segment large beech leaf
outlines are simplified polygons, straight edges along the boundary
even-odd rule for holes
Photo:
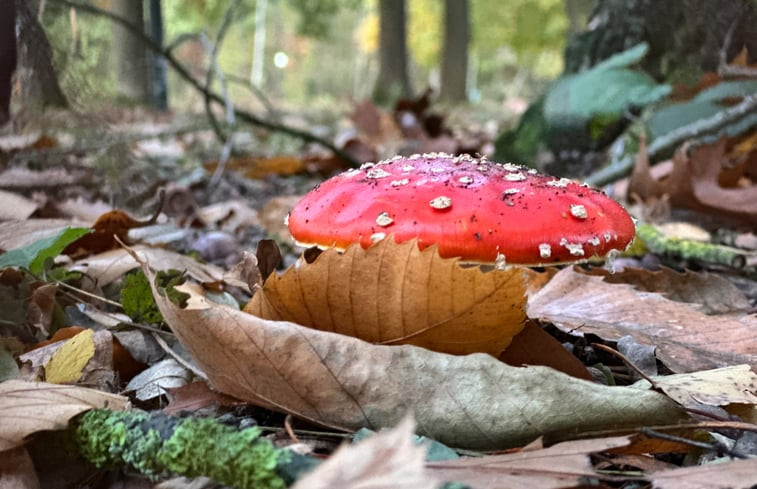
[[[672,423],[684,416],[679,408],[661,394],[643,389],[604,386],[573,378],[545,367],[511,367],[486,354],[448,355],[409,345],[396,346],[374,345],[349,336],[311,329],[289,322],[265,320],[244,312],[210,302],[186,284],[181,288],[191,294],[184,310],[172,302],[155,287],[154,274],[144,266],[163,317],[181,342],[189,350],[216,390],[256,404],[294,414],[321,424],[349,429],[395,426],[408,411],[415,415],[419,432],[451,446],[484,449],[495,449],[523,444],[541,435],[569,437],[585,431]]]
[[[588,275],[566,268],[557,273],[541,290],[530,296],[528,311],[530,318],[551,322],[564,331],[595,334],[606,340],[617,340],[629,334],[639,343],[657,346],[656,356],[674,372],[690,372],[740,364],[757,365],[757,319],[754,315],[704,314],[697,305],[670,300],[657,293],[639,291],[631,285],[619,283],[609,283],[601,277]]]
[[[8,380],[0,384],[0,437],[0,452],[22,445],[27,436],[42,431],[62,429],[66,428],[70,419],[81,413],[94,408],[124,409],[129,401],[126,397],[77,386],[60,385],[37,382],[25,382],[18,380]]]
[[[366,250],[355,244],[342,253],[332,249],[325,251],[312,263],[292,267],[284,275],[271,277],[245,308],[246,312],[265,319],[291,321],[304,326],[353,336],[372,343],[393,344],[412,344],[447,353],[460,354],[483,352],[497,355],[510,344],[513,336],[522,330],[525,318],[524,274],[520,268],[482,272],[479,267],[462,268],[456,259],[440,258],[434,246],[419,251],[415,240],[398,244],[392,239],[385,239]]]

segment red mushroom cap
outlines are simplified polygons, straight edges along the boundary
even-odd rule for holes
[[[441,257],[461,257],[463,261],[490,262],[505,260],[509,263],[535,265],[578,261],[627,247],[635,233],[634,223],[622,206],[599,191],[564,179],[557,179],[514,164],[501,164],[467,155],[455,156],[431,153],[366,164],[325,181],[303,197],[289,215],[288,223],[292,235],[301,245],[344,248],[358,241],[363,247],[392,234],[398,243],[417,237],[420,249],[436,243]]]

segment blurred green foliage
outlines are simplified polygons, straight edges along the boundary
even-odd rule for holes
[[[349,110],[349,104],[370,94],[377,69],[378,0],[268,0],[266,12],[266,39],[263,93],[280,108]],[[568,24],[563,0],[470,0],[472,27],[470,57],[479,91],[497,99],[512,96],[534,96],[544,84],[533,82],[555,78],[562,70],[562,56]],[[115,92],[115,73],[110,20],[80,13],[74,26],[68,9],[50,7],[45,11],[43,24],[55,48],[57,66],[63,79],[71,79],[70,90],[88,89],[86,101],[112,98]],[[441,63],[444,5],[440,0],[407,0],[408,41],[412,83],[419,92],[435,78]],[[231,0],[163,0],[165,43],[171,43],[184,34],[206,33],[211,40],[215,39]],[[217,60],[225,73],[242,82],[250,78],[257,0],[239,0]],[[182,110],[202,110],[202,99],[169,71],[169,94],[172,107]],[[207,53],[200,43],[191,41],[175,50],[175,54],[198,78],[203,79],[208,65]],[[243,84],[232,83],[229,88],[232,101],[253,111],[262,107]],[[277,51],[286,53],[290,61],[285,68],[274,67],[272,60]],[[107,2],[101,1],[95,4],[107,9]]]

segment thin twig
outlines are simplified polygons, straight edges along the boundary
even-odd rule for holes
[[[163,350],[181,365],[191,371],[196,376],[204,381],[208,381],[207,375],[197,367],[180,357],[167,343],[159,334],[153,332],[151,335]]]
[[[123,306],[119,303],[106,298],[84,290],[66,283],[59,280],[55,280],[56,284],[72,291],[83,296],[90,298],[118,308],[123,310]]]
[[[708,443],[702,442],[679,436],[660,432],[649,428],[641,428],[639,432],[650,438],[654,438],[679,443],[697,448],[714,451],[720,454],[725,454],[733,458],[745,459],[750,457],[739,451],[729,448],[718,442]]]
[[[122,26],[143,42],[149,49],[163,57],[176,73],[198,91],[203,94],[207,94],[216,103],[223,104],[224,100],[219,94],[205,89],[202,85],[173,55],[169,49],[164,48],[156,43],[128,20],[118,15],[98,7],[69,0],[51,0],[52,3],[78,9],[83,12],[108,18]],[[307,131],[262,119],[251,113],[235,107],[234,112],[236,117],[243,121],[272,131],[279,132],[298,138],[304,141],[317,144],[331,151],[338,157],[356,168],[360,163],[347,153],[330,142]]]
[[[292,425],[292,414],[287,414],[284,421],[284,427],[291,440],[295,443],[301,443],[301,442],[294,432]]]
[[[591,343],[591,346],[607,352],[623,361],[628,367],[635,371],[638,375],[644,379],[649,382],[654,390],[660,390],[658,386],[652,378],[647,375],[640,369],[629,359],[624,355],[618,351],[608,346],[602,344],[596,343]]]
[[[209,51],[209,66],[206,74],[204,103],[206,112],[219,139],[224,145],[228,144],[231,138],[225,135],[212,112],[211,101],[209,95],[209,91],[212,87],[213,79],[216,73],[221,84],[222,95],[224,99],[227,116],[227,123],[231,131],[233,131],[234,122],[233,107],[228,95],[228,91],[223,73],[218,64],[217,56],[231,22],[233,13],[239,4],[239,0],[233,0],[226,10],[225,14],[214,43],[211,43],[207,36],[203,34],[201,39],[206,48],[210,47]]]
[[[700,119],[671,131],[666,134],[655,139],[648,147],[648,154],[650,159],[659,155],[669,148],[677,146],[687,140],[699,138],[715,133],[727,126],[736,122],[749,115],[754,114],[757,107],[757,94],[753,94],[746,97],[737,105],[724,109],[709,117]],[[625,176],[631,171],[635,160],[635,155],[628,155],[613,165],[605,167],[594,173],[585,179],[586,184],[596,186],[602,186]]]

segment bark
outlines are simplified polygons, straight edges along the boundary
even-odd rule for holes
[[[34,3],[27,0],[15,0],[17,41],[18,45],[18,67],[21,89],[21,93],[26,109],[34,106],[47,107],[68,107],[68,101],[59,84],[52,57],[52,49],[45,33],[32,10]]]
[[[716,71],[722,54],[729,61],[745,46],[750,56],[750,62],[754,62],[757,55],[757,4],[752,0],[733,0],[718,2],[707,0],[638,0],[631,2],[624,0],[599,0],[591,16],[591,28],[572,37],[566,49],[565,60],[567,73],[573,73],[592,66],[614,54],[641,42],[649,43],[649,52],[640,65],[643,69],[658,80],[694,83],[701,71]],[[731,39],[726,45],[729,30]]]
[[[376,102],[384,104],[392,102],[398,98],[411,96],[412,92],[408,72],[408,58],[406,38],[406,15],[405,0],[379,0],[380,29],[380,44],[379,51],[380,61],[379,74],[374,89],[373,97]]]
[[[13,72],[15,71],[17,59],[15,28],[15,9],[14,2],[10,1],[0,2],[0,127],[10,119],[10,102]]]
[[[113,45],[116,57],[117,83],[117,90],[120,96],[131,102],[145,104],[150,103],[149,70],[147,60],[147,51],[143,42],[131,32],[119,25],[114,24],[112,29],[113,39]],[[128,20],[143,33],[144,31],[144,19],[143,4],[141,0],[111,0],[111,8],[114,13]]]
[[[448,101],[457,102],[466,100],[466,92],[468,65],[468,46],[470,37],[469,0],[445,0],[444,31],[444,43],[441,78],[441,98]]]

